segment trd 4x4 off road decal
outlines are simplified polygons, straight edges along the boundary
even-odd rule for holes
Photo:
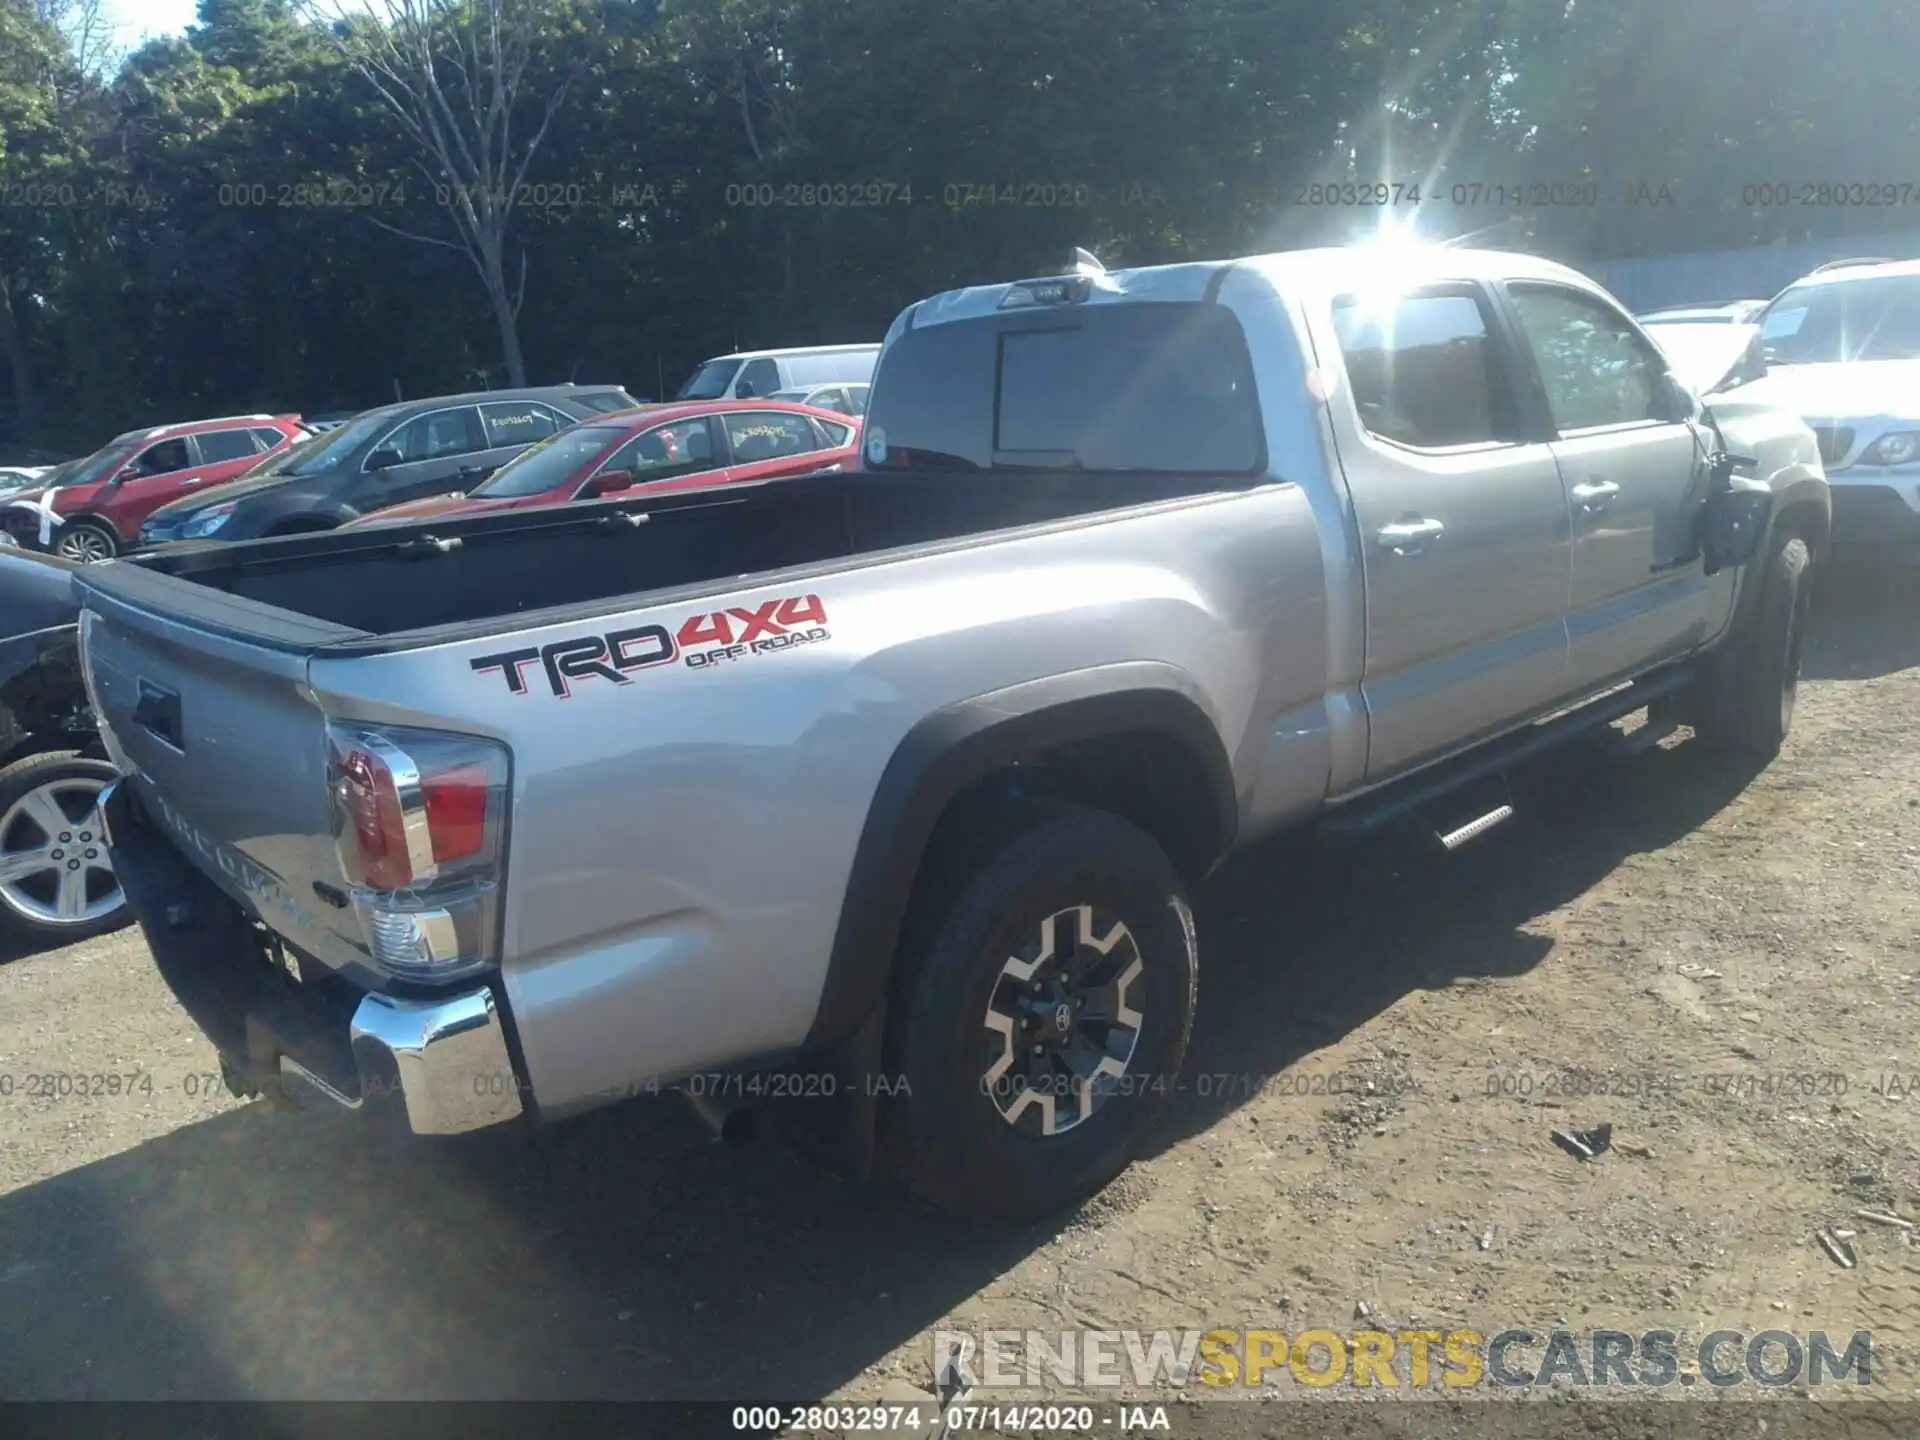
[[[599,677],[620,685],[630,684],[633,672],[679,662],[696,670],[759,654],[770,653],[828,639],[827,616],[819,596],[810,595],[772,599],[751,608],[737,607],[690,616],[673,631],[659,624],[576,638],[475,658],[469,663],[476,673],[501,672],[511,694],[528,693],[527,669],[538,665],[555,697],[570,698],[572,681]]]

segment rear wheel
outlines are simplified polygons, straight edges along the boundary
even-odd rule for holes
[[[974,1218],[1017,1222],[1047,1214],[1098,1191],[1126,1167],[1151,1116],[1176,1081],[1191,1029],[1198,959],[1191,914],[1176,870],[1151,837],[1114,815],[1062,804],[1033,813],[913,932],[893,1007],[889,1045],[901,1086],[887,1135],[908,1184],[941,1209]]]
[[[82,563],[94,563],[113,558],[120,552],[118,538],[106,527],[92,521],[76,521],[66,524],[54,546],[55,553],[63,558]]]
[[[112,870],[98,808],[99,792],[117,776],[114,766],[67,750],[31,756],[0,771],[0,927],[41,940],[73,941],[119,927],[130,919],[126,899]]]
[[[1697,735],[1715,747],[1771,760],[1779,751],[1789,731],[1796,703],[1811,599],[1811,555],[1805,539],[1789,534],[1776,539],[1749,579],[1761,587],[1744,632],[1730,640],[1714,663],[1689,714]]]

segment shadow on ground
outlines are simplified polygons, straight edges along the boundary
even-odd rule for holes
[[[1920,564],[1885,561],[1875,564],[1853,562],[1844,554],[1835,557],[1817,578],[1803,673],[1808,680],[1868,680],[1920,665]]]
[[[373,1139],[347,1117],[275,1114],[256,1104],[0,1198],[0,1393],[24,1397],[655,1397],[820,1396],[921,1332],[1053,1234],[1052,1228],[988,1234],[922,1215],[881,1188],[842,1183],[775,1147],[717,1147],[676,1104],[644,1102],[510,1142],[491,1137],[419,1146]],[[1207,970],[1191,1070],[1272,1076],[1418,986],[1521,972],[1544,959],[1548,943],[1521,928],[1596,880],[1628,853],[1669,843],[1738,792],[1741,779],[1677,748],[1596,775],[1555,777],[1541,801],[1578,808],[1581,824],[1528,821],[1525,830],[1447,861],[1412,855],[1389,841],[1345,857],[1279,844],[1253,850],[1209,888],[1201,904]],[[1172,1106],[1159,1144],[1212,1123],[1237,1097],[1188,1095]]]
[[[833,1391],[881,1355],[917,1336],[1056,1232],[1057,1226],[987,1234],[922,1215],[883,1189],[842,1183],[775,1147],[721,1148],[673,1103],[644,1102],[523,1138],[408,1145],[375,1139],[345,1116],[279,1115],[252,1105],[0,1198],[0,1394],[8,1397],[301,1398],[811,1398]],[[1520,818],[1453,858],[1383,842],[1346,856],[1278,842],[1244,854],[1199,897],[1206,980],[1188,1072],[1273,1077],[1419,987],[1519,974],[1544,961],[1550,946],[1528,923],[1592,886],[1627,856],[1673,843],[1735,797],[1751,776],[1685,744],[1624,761],[1593,759],[1519,777]],[[1827,605],[1815,655],[1874,674],[1913,663],[1911,628]],[[1202,1098],[1191,1088],[1171,1106],[1154,1144],[1164,1149],[1242,1103],[1233,1086]]]

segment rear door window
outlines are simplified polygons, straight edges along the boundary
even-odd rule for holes
[[[196,438],[202,464],[215,464],[253,456],[257,453],[251,430],[246,429],[232,429],[200,433]]]
[[[562,427],[552,411],[541,405],[529,402],[491,402],[478,407],[486,432],[487,449],[530,444],[553,434]]]
[[[1375,437],[1412,448],[1437,449],[1498,442],[1514,433],[1507,393],[1501,379],[1486,310],[1476,294],[1457,286],[1427,291],[1414,290],[1381,301],[1341,300],[1334,305],[1333,320],[1361,424]]]
[[[1012,317],[963,321],[905,331],[890,348],[866,429],[868,469],[1005,469],[1055,468],[1181,474],[1259,475],[1266,468],[1264,438],[1246,344],[1236,317],[1220,306],[1196,303],[1140,303],[1087,306]]]
[[[467,406],[420,415],[404,425],[379,448],[397,449],[404,464],[477,452],[488,447],[478,414],[474,407]]]
[[[751,464],[809,452],[821,448],[821,442],[808,417],[802,414],[774,411],[728,413],[724,418],[734,464]]]
[[[273,428],[256,427],[251,432],[257,446],[262,453],[275,449],[290,438],[284,433]]]

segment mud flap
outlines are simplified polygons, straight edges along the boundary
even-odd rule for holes
[[[880,1098],[890,1089],[882,1070],[886,1007],[883,1001],[853,1032],[831,1050],[806,1066],[803,1073],[817,1080],[825,1094],[821,1100],[796,1099],[789,1107],[788,1137],[808,1158],[847,1178],[865,1182],[873,1173],[877,1151]]]

